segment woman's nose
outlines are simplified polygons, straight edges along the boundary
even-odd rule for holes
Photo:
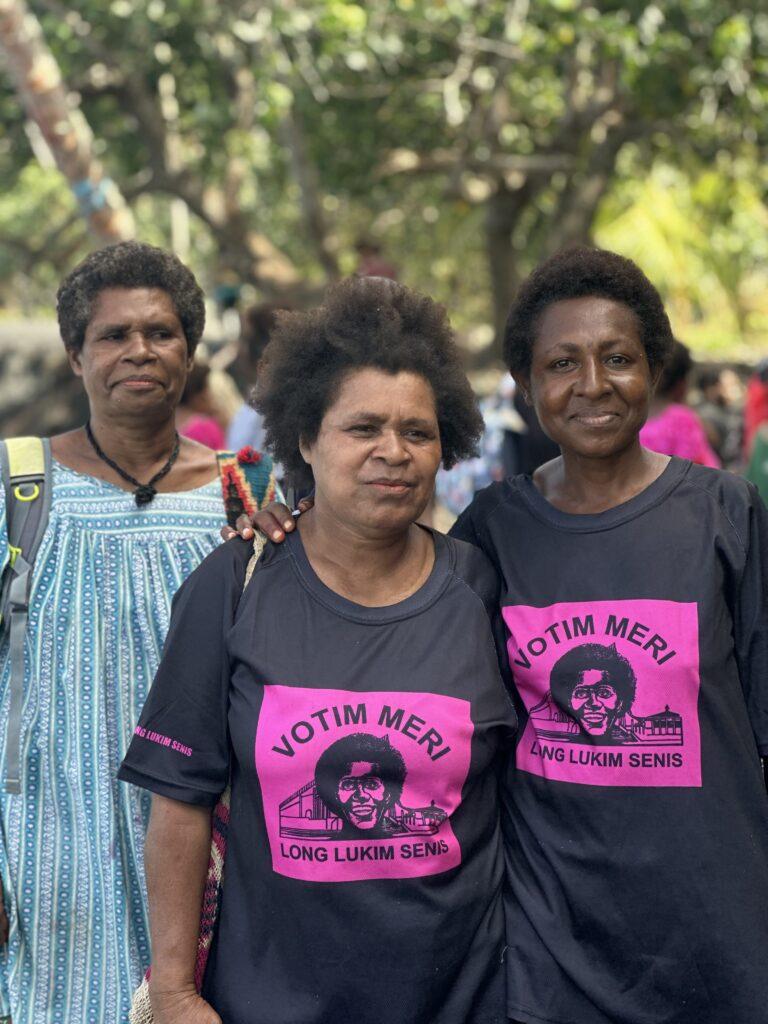
[[[126,356],[130,359],[143,361],[154,356],[150,339],[142,331],[138,330],[131,333],[128,337],[128,343],[126,351]]]
[[[383,432],[381,436],[377,447],[376,454],[390,462],[397,463],[407,460],[409,456],[408,449],[399,433],[393,430]]]
[[[594,398],[599,397],[610,390],[610,383],[601,360],[596,358],[585,360],[578,378],[578,390],[587,397]]]

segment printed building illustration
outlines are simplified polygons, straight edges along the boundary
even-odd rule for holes
[[[314,781],[309,781],[280,803],[280,837],[287,838],[323,839],[332,838],[343,829],[343,820],[328,809],[318,795]]]
[[[683,746],[683,718],[666,705],[663,712],[639,718],[627,712],[613,722],[609,741],[616,744],[631,744],[665,746]],[[543,739],[565,742],[590,742],[572,716],[557,705],[548,692],[544,699],[531,709],[530,719],[538,736]]]
[[[279,806],[280,818],[279,834],[283,838],[322,839],[340,839],[345,824],[343,819],[329,810],[319,796],[314,781],[309,781],[281,802]],[[424,808],[410,808],[398,803],[388,809],[387,817],[388,834],[393,835],[435,835],[447,817],[446,812],[433,804]]]

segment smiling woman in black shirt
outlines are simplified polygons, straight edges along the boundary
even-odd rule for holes
[[[753,487],[734,476],[645,450],[638,438],[672,334],[658,294],[635,265],[612,253],[576,248],[545,263],[525,282],[509,316],[505,345],[508,364],[562,455],[533,474],[493,485],[479,495],[457,522],[453,534],[480,546],[494,562],[502,581],[502,608],[521,719],[520,738],[504,791],[503,822],[510,888],[506,903],[509,1016],[526,1024],[759,1024],[768,1004],[768,803],[759,762],[768,752],[768,515]]]
[[[510,747],[516,717],[502,680],[493,637],[499,596],[495,574],[481,551],[416,525],[432,493],[436,469],[472,452],[482,425],[443,311],[431,301],[389,281],[351,280],[337,287],[318,311],[287,315],[277,326],[260,383],[267,438],[287,470],[314,483],[316,504],[282,548],[269,545],[243,591],[250,548],[242,542],[224,545],[205,561],[178,592],[163,658],[120,776],[155,793],[146,851],[153,961],[149,987],[156,1024],[497,1024],[505,1019],[501,845],[497,787],[500,756]],[[201,996],[193,979],[203,881],[208,857],[211,809],[231,778],[231,814],[219,919]]]

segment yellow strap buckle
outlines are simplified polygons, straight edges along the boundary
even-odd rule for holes
[[[36,483],[30,484],[18,484],[14,489],[14,495],[16,499],[21,502],[31,502],[37,499],[40,494],[40,486]],[[31,486],[31,492],[27,494],[23,493],[22,488],[27,486]]]

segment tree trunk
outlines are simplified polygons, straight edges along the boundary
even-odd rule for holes
[[[44,39],[40,24],[22,0],[0,0],[0,50],[5,56],[9,73],[21,103],[30,119],[36,123],[52,154],[59,169],[65,176],[77,199],[82,213],[94,238],[103,245],[133,236],[133,218],[118,187],[106,176],[100,162],[94,157],[92,132],[84,119],[73,115],[62,81],[58,65]]]
[[[492,349],[483,354],[494,360],[502,360],[503,335],[508,312],[520,281],[516,252],[513,245],[513,231],[525,206],[530,200],[533,188],[529,180],[518,190],[510,190],[503,182],[499,182],[497,190],[487,201],[486,220],[486,246],[492,297],[494,340]]]

